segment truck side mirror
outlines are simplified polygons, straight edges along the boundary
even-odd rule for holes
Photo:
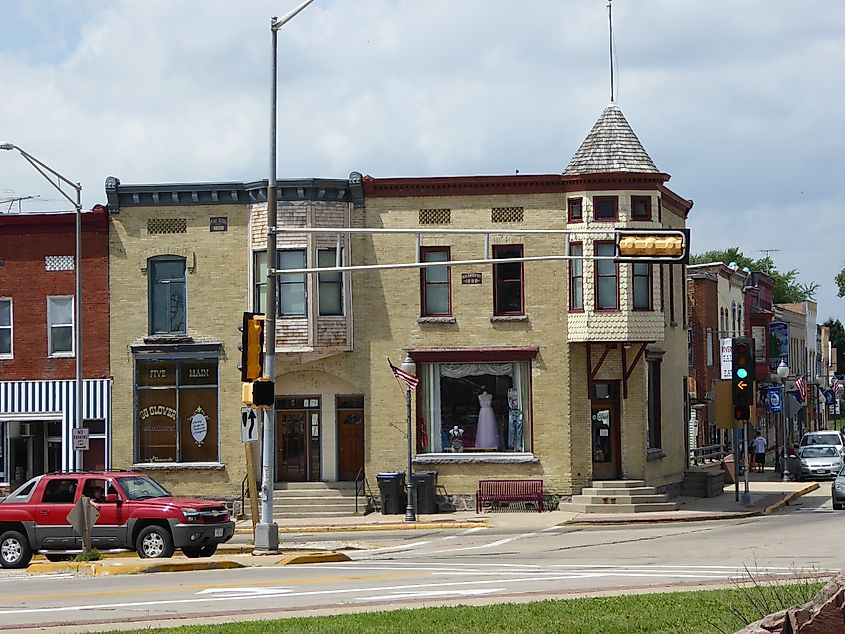
[[[122,502],[118,495],[115,493],[110,493],[105,496],[105,503],[110,503],[121,504]]]

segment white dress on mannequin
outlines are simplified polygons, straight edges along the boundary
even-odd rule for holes
[[[480,408],[478,419],[475,444],[476,448],[498,449],[498,432],[494,412],[492,408],[492,402],[493,396],[484,391],[478,397]]]

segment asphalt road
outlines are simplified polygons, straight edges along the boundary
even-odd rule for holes
[[[440,531],[407,531],[310,535],[297,538],[303,542],[348,540],[370,549],[350,551],[350,562],[280,566],[266,565],[254,568],[109,577],[35,576],[16,571],[0,571],[0,628],[20,632],[32,627],[64,632],[126,629],[197,622],[215,622],[442,604],[522,601],[583,594],[665,590],[733,584],[751,574],[762,576],[845,569],[845,555],[840,545],[845,512],[832,512],[827,485],[775,515],[741,520],[635,526],[585,527],[554,526],[533,530],[481,528]]]

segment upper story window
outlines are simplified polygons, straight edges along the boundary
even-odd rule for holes
[[[650,196],[631,196],[631,220],[646,220],[650,221],[652,218],[652,201]]]
[[[583,257],[583,245],[580,243],[570,243],[570,254],[574,259],[568,260],[569,268],[569,309],[572,311],[579,311],[584,309],[583,298],[583,259],[577,259]]]
[[[510,262],[506,263],[493,265],[494,288],[494,315],[524,315],[523,270],[523,262]],[[519,258],[523,256],[523,245],[493,245],[493,259],[500,259]]]
[[[421,282],[421,315],[426,316],[451,316],[451,306],[450,267],[445,265],[421,268],[420,272]],[[421,256],[423,262],[449,261],[450,257],[450,247],[421,247]]]
[[[306,281],[304,272],[293,274],[279,274],[279,285],[278,314],[282,316],[306,316]],[[306,262],[306,249],[278,251],[279,269],[290,269],[305,268]]]
[[[0,358],[12,358],[12,353],[12,298],[0,298]]]
[[[185,258],[173,256],[163,256],[150,259],[148,269],[149,291],[149,325],[150,335],[163,334],[186,333],[186,263]]]
[[[567,202],[568,214],[568,222],[583,222],[583,200],[580,196],[575,198],[569,198]]]
[[[618,220],[618,196],[595,196],[593,199],[593,218],[597,221],[613,221]]]
[[[318,300],[320,316],[343,316],[343,272],[318,273]],[[337,249],[319,249],[318,254],[318,267],[332,267],[337,265]],[[341,259],[343,252],[341,248]]]
[[[632,263],[633,291],[633,306],[634,310],[652,310],[652,265],[647,263]]]
[[[73,347],[74,337],[74,311],[73,296],[53,296],[47,298],[48,342],[48,355],[53,356],[71,356],[75,353]]]
[[[619,309],[618,296],[618,264],[612,259],[595,259],[595,304],[596,310],[615,310]],[[615,256],[616,248],[614,242],[594,242],[595,256],[607,256],[611,257]]]
[[[266,297],[267,267],[267,250],[253,251],[253,271],[254,275],[253,284],[253,312],[261,314],[265,314],[264,308]]]

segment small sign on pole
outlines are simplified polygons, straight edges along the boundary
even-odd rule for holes
[[[89,429],[85,428],[74,428],[72,431],[72,447],[74,451],[87,450],[89,449]]]
[[[242,442],[247,443],[257,441],[259,437],[258,431],[259,427],[258,421],[259,419],[255,409],[248,407],[243,407],[241,411],[241,419],[242,425],[241,429],[242,435]]]
[[[733,358],[732,349],[732,338],[721,338],[720,343],[721,375],[721,379],[726,380],[724,379],[730,380],[732,377],[732,362]]]

